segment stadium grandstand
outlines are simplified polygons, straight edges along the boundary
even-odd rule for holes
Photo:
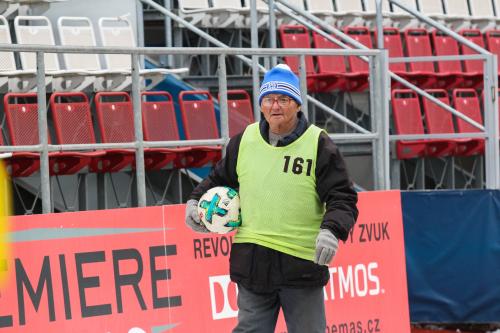
[[[38,222],[51,228],[74,228],[75,237],[97,237],[83,221],[104,232],[114,229],[113,220],[134,219],[123,224],[123,235],[135,228],[160,230],[146,219],[157,217],[155,208],[166,207],[178,215],[190,192],[222,157],[229,139],[260,119],[259,86],[266,69],[283,62],[300,76],[304,113],[308,120],[326,131],[341,150],[358,193],[400,193],[404,238],[403,259],[405,308],[392,308],[392,303],[379,303],[391,308],[392,315],[377,313],[377,306],[347,303],[347,309],[363,308],[358,319],[334,318],[327,332],[427,333],[438,329],[444,332],[500,332],[500,118],[498,107],[500,64],[500,0],[51,0],[0,0],[0,160],[6,165],[12,190],[12,250],[28,257],[43,247],[30,247],[27,240],[46,241],[53,238]],[[7,305],[0,296],[1,312],[0,327],[32,331],[85,332],[86,318],[99,315],[109,325],[90,322],[91,332],[194,332],[227,332],[236,319],[226,307],[207,309],[210,320],[200,319],[200,326],[162,326],[157,323],[135,330],[134,315],[141,324],[157,316],[151,308],[176,307],[174,297],[160,298],[153,287],[170,278],[170,269],[156,270],[153,247],[148,248],[149,258],[128,269],[128,275],[120,271],[120,260],[143,258],[142,250],[132,253],[103,250],[102,257],[75,256],[91,251],[77,241],[71,256],[54,244],[52,278],[49,263],[26,273],[20,258],[8,265],[16,272],[18,305]],[[181,234],[193,254],[209,243],[223,252],[225,236],[193,240]],[[388,322],[406,311],[409,317],[406,328],[399,331],[378,325],[381,320]],[[106,277],[89,269],[82,273],[82,263],[104,262],[113,260]],[[386,217],[374,217],[365,224],[366,230],[384,225]],[[63,290],[55,296],[42,294],[44,287],[53,283]],[[95,288],[99,287],[103,295],[110,289],[117,302],[100,299]],[[167,323],[180,323],[183,315],[173,315]],[[168,240],[164,223],[159,237]],[[91,220],[98,212],[111,215]],[[144,272],[151,281],[139,283]],[[186,309],[194,322],[195,309]],[[384,212],[392,203],[381,201]],[[336,298],[332,296],[325,290],[325,301]],[[377,232],[383,241],[385,226]],[[364,287],[374,281],[369,274]],[[168,250],[164,242],[159,255]],[[122,249],[131,244],[115,243]],[[144,208],[154,212],[141,215]],[[363,243],[363,228],[358,240]]]

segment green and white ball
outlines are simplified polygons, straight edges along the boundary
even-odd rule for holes
[[[201,221],[202,221],[209,231],[220,234],[224,234],[229,232],[241,225],[241,219],[239,195],[237,191],[228,187],[219,186],[209,189],[200,199],[198,205],[198,213]]]

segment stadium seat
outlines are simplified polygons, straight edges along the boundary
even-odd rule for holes
[[[413,90],[395,89],[392,93],[392,107],[395,129],[397,134],[425,134],[422,119],[421,109],[418,95]],[[454,152],[455,145],[452,141],[444,139],[433,139],[431,140],[401,140],[396,142],[396,154],[399,159],[404,159],[420,157],[442,157],[450,155]]]
[[[38,171],[40,166],[40,157],[38,153],[26,152],[13,152],[11,157],[2,160],[6,162],[7,169],[11,177],[27,177]],[[4,146],[2,129],[0,127],[0,152],[2,151],[1,147]]]
[[[374,48],[373,47],[370,32],[367,27],[357,27],[351,26],[344,29],[345,33],[358,42],[370,49]],[[349,66],[351,73],[361,76],[365,76],[368,78],[369,72],[369,63],[357,56],[350,56],[346,59],[348,59]],[[350,86],[349,90],[361,91],[367,89],[369,85],[368,80],[367,80],[358,86]]]
[[[7,91],[20,92],[27,92],[33,89],[36,85],[36,70],[17,70],[16,63],[14,56],[14,52],[0,52],[0,93],[6,93]],[[4,16],[0,16],[0,43],[5,44],[12,44],[10,29],[7,21]]]
[[[463,60],[464,74],[464,86],[472,88],[479,88],[483,86],[483,61],[479,60]],[[463,37],[474,43],[484,49],[485,49],[485,45],[484,41],[483,36],[480,30],[476,29],[464,29],[459,32]],[[478,53],[467,46],[460,44],[460,54],[465,55],[477,54]]]
[[[37,94],[33,93],[9,93],[4,96],[4,109],[6,121],[10,136],[10,142],[12,146],[23,145],[39,145],[38,116]],[[90,165],[92,156],[86,153],[62,151],[64,152],[49,152],[49,171],[51,175],[66,175],[78,173],[84,168]],[[51,143],[50,135],[48,135],[48,143]],[[40,158],[37,153],[35,158]]]
[[[373,44],[371,38],[370,31],[365,27],[357,27],[351,26],[344,29],[345,34],[362,44],[368,48],[373,50]],[[349,56],[348,59],[351,70],[354,73],[368,73],[368,63],[357,56]]]
[[[134,119],[132,102],[128,93],[124,92],[98,92],[95,97],[96,113],[102,142],[106,143],[135,142]],[[177,156],[177,152],[175,148],[144,148],[144,164],[146,170],[158,170],[174,161]],[[135,150],[129,149],[124,149],[119,151],[127,160],[135,162]],[[131,166],[135,167],[135,163]]]
[[[142,112],[143,134],[145,141],[179,141],[180,139],[172,96],[168,92],[162,91],[150,91],[148,92],[143,92],[141,106]],[[174,166],[181,165],[185,165],[187,160],[192,156],[188,153],[192,150],[188,147],[174,148],[168,148],[156,149],[158,154],[149,153],[148,158],[152,159],[154,156],[155,160],[149,161],[145,163],[149,165],[148,170],[159,170],[165,167],[175,160]]]
[[[422,123],[422,119],[418,97],[415,92],[408,90],[398,90],[396,89],[392,91],[392,97],[391,102],[395,133],[398,134],[424,134],[424,129]],[[410,141],[406,140],[398,140],[396,143],[396,155],[398,159],[407,159],[425,157],[426,145],[425,140],[414,140]]]
[[[455,109],[478,123],[483,124],[479,100],[476,91],[473,89],[455,89],[453,92],[453,104]],[[485,139],[471,139],[472,144],[459,146],[458,145],[456,154],[462,156],[468,156],[482,154],[484,153]],[[475,133],[482,131],[462,119],[457,119],[457,127],[458,133]]]
[[[49,77],[46,78],[47,84],[50,87],[49,83],[52,83],[52,89],[59,91],[69,91],[82,90],[88,87],[92,81],[85,78],[90,75],[84,71],[78,70],[67,70],[61,69],[57,53],[45,53],[44,58],[46,72]],[[50,20],[44,16],[16,16],[14,23],[15,32],[16,32],[17,43],[22,44],[37,44],[55,46],[55,40]],[[30,52],[20,52],[21,65],[24,70],[36,70],[36,53]]]
[[[254,118],[251,99],[248,93],[244,90],[228,90],[227,93],[228,113],[229,127],[229,136],[232,137],[237,134],[243,131],[246,127],[248,125],[254,122]],[[219,98],[220,101],[220,95]]]
[[[304,48],[311,49],[311,43],[309,34],[309,30],[305,27],[301,25],[280,25],[279,30],[282,48]],[[284,56],[284,60],[290,67],[294,72],[298,73],[299,63],[299,56]],[[305,56],[306,66],[306,74],[314,74],[313,56]]]
[[[313,57],[311,56],[305,56],[307,80],[307,88],[308,92],[322,92],[329,91],[338,87],[337,76],[330,73],[320,72],[322,73],[316,73],[314,68]],[[311,43],[308,29],[300,25],[282,25],[279,29],[282,48],[311,48]],[[294,72],[298,74],[299,70],[299,56],[284,56],[284,60]]]
[[[78,70],[84,71],[93,77],[91,77],[94,90],[119,90],[126,87],[122,85],[130,74],[130,70],[117,70],[103,69],[98,54],[86,53],[64,53],[63,57],[67,69]],[[68,46],[89,46],[93,47],[97,46],[96,37],[92,23],[89,18],[83,17],[70,17],[64,16],[58,18],[57,22],[59,37],[61,45]]]
[[[60,144],[95,144],[96,140],[92,120],[90,105],[87,96],[80,92],[56,92],[51,95],[50,102],[50,112],[52,116],[56,140]],[[89,171],[99,173],[114,172],[118,172],[131,165],[133,161],[132,157],[125,154],[120,150],[101,150],[84,153],[91,158]]]
[[[135,40],[134,33],[131,22],[127,18],[119,17],[101,17],[99,20],[99,28],[101,41],[103,46],[114,47],[136,47],[137,45]],[[161,68],[157,68],[153,69],[140,69],[139,74],[146,80],[150,81],[144,90],[148,90],[157,84],[168,74],[180,74],[188,72],[188,68],[165,69]],[[131,72],[131,58],[129,54],[105,54],[104,58],[106,63],[107,69]],[[116,88],[116,90],[121,90],[124,88]]]
[[[400,58],[404,57],[403,47],[399,28],[391,27],[383,27],[384,42],[384,46],[388,51],[390,58]],[[406,63],[402,62],[397,63],[389,63],[389,69],[394,73],[408,80],[408,73],[406,69]],[[396,81],[392,80],[390,85],[394,88],[398,87],[401,88],[402,86]],[[377,32],[375,30],[375,36],[377,36]]]
[[[187,140],[191,140],[216,139],[220,138],[215,115],[214,104],[212,97],[208,91],[182,91],[179,95],[179,102],[181,109],[184,133]],[[202,167],[208,163],[215,164],[221,157],[221,147],[217,146],[193,146],[191,149],[191,158],[186,165],[178,167]]]
[[[329,56],[322,55],[317,56],[318,68],[318,73],[312,76],[317,78],[319,87],[318,88],[319,91],[329,91],[333,90],[352,91],[364,90],[367,86],[368,82],[368,73],[365,72],[355,73],[347,71],[345,57],[343,56]],[[336,44],[323,36],[313,31],[313,37],[315,48],[324,48],[339,49],[340,47]]]
[[[455,131],[452,114],[426,98],[423,98],[423,106],[427,128],[427,129],[430,134],[455,133]],[[453,155],[464,156],[464,152],[468,152],[474,150],[477,145],[480,144],[481,140],[472,138],[460,138],[456,139],[449,139],[449,141],[454,143],[454,148]],[[448,94],[446,90],[441,90],[438,89],[434,90],[425,90],[446,105],[450,105]]]
[[[432,50],[429,36],[427,30],[419,28],[404,30],[404,38],[406,46],[406,55],[409,57],[413,57],[432,56]],[[408,80],[419,87],[428,87],[430,88],[435,87],[436,79],[434,65],[433,61],[428,61],[424,62],[412,62],[408,63],[409,73]]]
[[[282,48],[311,48],[309,33],[308,29],[306,27],[299,25],[280,25],[279,30]],[[308,91],[316,91],[316,81],[310,77],[315,74],[313,60],[312,56],[305,56],[306,68],[306,73],[308,77],[307,82],[307,87]],[[295,73],[299,72],[299,56],[285,56],[284,59],[288,65]]]
[[[435,82],[435,78],[433,74],[428,71],[425,72],[412,70],[408,72],[406,63],[401,62],[399,63],[390,63],[389,67],[391,71],[417,86],[431,84]],[[399,29],[394,27],[384,27],[383,34],[384,32],[384,46],[388,51],[389,57],[396,58],[400,58],[404,57],[403,45]],[[393,79],[392,79],[391,84],[393,88],[407,88]],[[427,47],[428,52],[430,52],[430,44]],[[428,42],[427,38],[426,42]]]
[[[461,62],[458,60],[451,60],[447,61],[436,61],[437,69],[437,87],[447,89],[461,86],[464,80]],[[460,55],[459,51],[458,42],[452,37],[442,32],[436,30],[432,30],[431,37],[434,52],[436,56]]]

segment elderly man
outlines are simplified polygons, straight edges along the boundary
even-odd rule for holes
[[[266,73],[260,89],[259,101],[263,117],[260,122],[249,125],[244,131],[230,140],[225,158],[218,163],[207,178],[194,189],[186,206],[186,224],[195,231],[208,232],[201,223],[196,210],[199,197],[209,189],[216,186],[227,186],[237,189],[240,195],[242,224],[235,235],[230,257],[230,277],[238,286],[238,324],[232,332],[274,332],[279,310],[283,311],[289,333],[324,333],[326,326],[323,289],[329,278],[328,265],[337,252],[339,239],[345,241],[357,218],[357,195],[348,176],[343,158],[335,145],[324,131],[314,125],[309,124],[300,109],[302,104],[298,78],[287,65],[280,64]]]

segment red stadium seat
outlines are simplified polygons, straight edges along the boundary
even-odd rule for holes
[[[424,131],[418,98],[415,92],[408,90],[396,90],[398,89],[392,91],[392,100],[391,100],[394,125],[396,134],[423,134]],[[398,159],[406,159],[422,157],[425,155],[426,145],[425,140],[416,140],[412,141],[402,140],[396,141],[396,154]]]
[[[464,70],[464,86],[471,88],[477,88],[483,86],[483,62],[479,60],[463,60]],[[483,48],[485,48],[485,45],[481,31],[476,29],[466,29],[459,32],[462,36],[470,41]],[[474,50],[460,43],[461,54],[466,55],[477,54]]]
[[[356,80],[354,82],[357,86],[352,86],[352,83],[349,87],[349,90],[359,91],[363,91],[369,87],[369,83],[368,79],[369,73],[369,66],[367,62],[356,56],[349,56],[348,61],[351,74],[357,76],[366,78],[364,81]],[[371,38],[370,31],[365,27],[357,27],[353,26],[351,27],[346,27],[344,30],[345,33],[358,42],[370,49],[374,47]]]
[[[98,92],[95,97],[96,113],[103,143],[135,142],[133,108],[129,94],[125,92]],[[172,149],[162,148],[144,148],[144,162],[146,170],[157,170],[176,159],[176,154]],[[135,151],[131,149],[112,150],[117,153],[122,154],[124,158],[135,166]]]
[[[141,93],[143,98],[141,103],[142,113],[143,132],[144,140],[149,141],[176,141],[180,140],[172,97],[167,91],[149,91]],[[182,161],[187,158],[191,149],[188,147],[174,148],[148,149],[147,159],[150,159],[144,163],[148,166],[148,170],[160,170],[169,164],[174,161]],[[154,98],[154,100],[148,100],[148,97]]]
[[[5,95],[4,100],[4,108],[6,116],[6,120],[10,135],[10,141],[12,145],[39,145],[38,115],[37,93],[10,93]],[[66,175],[78,173],[85,167],[90,165],[93,155],[82,152],[49,152],[49,171],[51,175]],[[51,141],[49,134],[48,142],[50,145]]]
[[[430,40],[428,33],[425,29],[407,29],[404,33],[404,38],[406,46],[406,55],[409,57],[415,57],[432,56],[432,50]],[[435,71],[433,62],[426,61],[424,62],[412,62],[408,63],[409,71],[407,79],[414,84],[420,87],[428,88],[435,87],[436,81]]]
[[[184,132],[187,140],[215,139],[220,138],[217,126],[213,101],[212,97],[208,91],[182,91],[179,95],[179,102],[181,109]],[[195,146],[191,148],[191,159],[184,165],[178,167],[201,167],[208,163],[215,164],[221,157],[221,147],[215,146]]]
[[[383,27],[384,41],[384,46],[388,51],[390,57],[396,58],[400,58],[404,57],[403,47],[402,43],[399,29],[394,27]],[[401,73],[405,73],[407,72],[405,63],[400,62],[400,63],[389,63],[389,69],[393,72],[399,75]]]
[[[283,25],[279,28],[281,43],[283,48],[311,48],[311,42],[308,30],[304,26],[298,25]],[[307,90],[311,92],[329,91],[336,88],[337,77],[329,73],[316,73],[314,68],[313,57],[311,56],[306,56]],[[299,56],[285,56],[284,58],[286,63],[295,73],[299,72]]]
[[[248,125],[254,122],[254,117],[253,113],[252,102],[248,93],[244,90],[228,90],[227,94],[228,98],[228,104],[229,136],[232,137],[237,134],[243,131],[246,127]]]
[[[371,38],[370,32],[367,27],[353,26],[348,27],[344,28],[344,32],[352,38],[365,46],[370,49],[373,49],[373,44]],[[351,72],[354,73],[368,74],[369,70],[369,66],[368,63],[357,56],[349,56],[348,59],[350,67]]]
[[[279,28],[281,43],[283,48],[311,48],[311,43],[308,29],[306,27],[299,25],[281,25]],[[285,56],[284,59],[288,65],[294,72],[298,72],[299,64],[300,64],[298,56]],[[311,74],[315,73],[313,60],[313,56],[305,56],[306,68],[306,73]]]
[[[455,130],[453,122],[453,115],[428,99],[424,98],[423,101],[423,105],[425,116],[428,132],[432,134],[449,133],[455,133]],[[478,139],[459,138],[461,139],[450,139],[448,140],[454,143],[454,155],[459,155],[463,156],[463,152],[468,151],[478,144]],[[427,90],[427,92],[435,97],[446,105],[450,105],[449,97],[445,90]]]
[[[476,91],[473,89],[455,89],[453,92],[453,104],[455,109],[480,124],[483,124],[479,100]],[[484,153],[485,139],[471,139],[471,143],[467,145],[459,146],[456,155],[467,156],[482,154]],[[459,133],[476,133],[481,131],[467,122],[461,119],[457,119],[457,128]]]
[[[458,60],[451,60],[449,61],[437,61],[437,86],[440,88],[448,88],[459,87],[464,80],[461,62]],[[435,54],[437,56],[460,55],[459,51],[458,42],[452,37],[440,31],[435,30],[431,33],[431,37]]]
[[[394,123],[397,134],[425,134],[422,121],[422,117],[420,104],[418,96],[413,90],[399,90],[397,89],[392,91],[392,102]],[[451,155],[454,151],[455,145],[452,141],[444,139],[434,139],[430,140],[398,141],[396,144],[396,153],[399,159],[405,159],[425,156],[432,157],[441,157]]]
[[[98,126],[100,130],[101,138],[101,143],[120,142],[128,142],[135,141],[133,126],[133,119],[129,97],[127,93],[98,92],[95,96],[95,106]],[[135,159],[135,152],[131,149],[107,149],[106,152],[114,157],[107,164],[100,167],[101,172],[118,172],[133,166]],[[119,100],[114,102],[104,101],[107,98],[114,98]]]
[[[384,41],[384,46],[388,51],[389,57],[396,58],[403,58],[404,56],[403,46],[399,29],[394,27],[383,27]],[[401,62],[397,63],[389,63],[389,69],[396,74],[409,81],[414,82],[412,79],[412,75],[407,71],[406,67],[406,63]],[[391,80],[391,86],[394,88],[407,88],[396,81]],[[377,36],[377,32],[375,32],[375,36]]]
[[[38,153],[24,152],[13,152],[11,157],[3,160],[8,168],[8,171],[11,177],[26,177],[31,175],[39,170],[40,164],[40,157]],[[1,128],[0,129],[0,152],[3,145],[3,136]]]
[[[334,90],[353,91],[365,89],[368,81],[368,73],[356,73],[348,72],[346,67],[345,56],[322,56],[317,56],[318,68],[318,73],[327,76],[322,79],[327,82],[328,82],[327,87],[323,90],[328,91]],[[323,36],[313,31],[313,40],[316,48],[322,48],[339,49],[340,47]]]
[[[96,141],[92,121],[89,102],[87,97],[84,93],[78,92],[56,92],[51,95],[50,102],[50,110],[54,123],[57,144],[94,144]],[[114,165],[123,159],[122,155],[109,153],[103,150],[90,152],[80,152],[91,158],[89,171],[94,172],[106,172],[111,165]],[[130,162],[124,165],[130,164]]]

